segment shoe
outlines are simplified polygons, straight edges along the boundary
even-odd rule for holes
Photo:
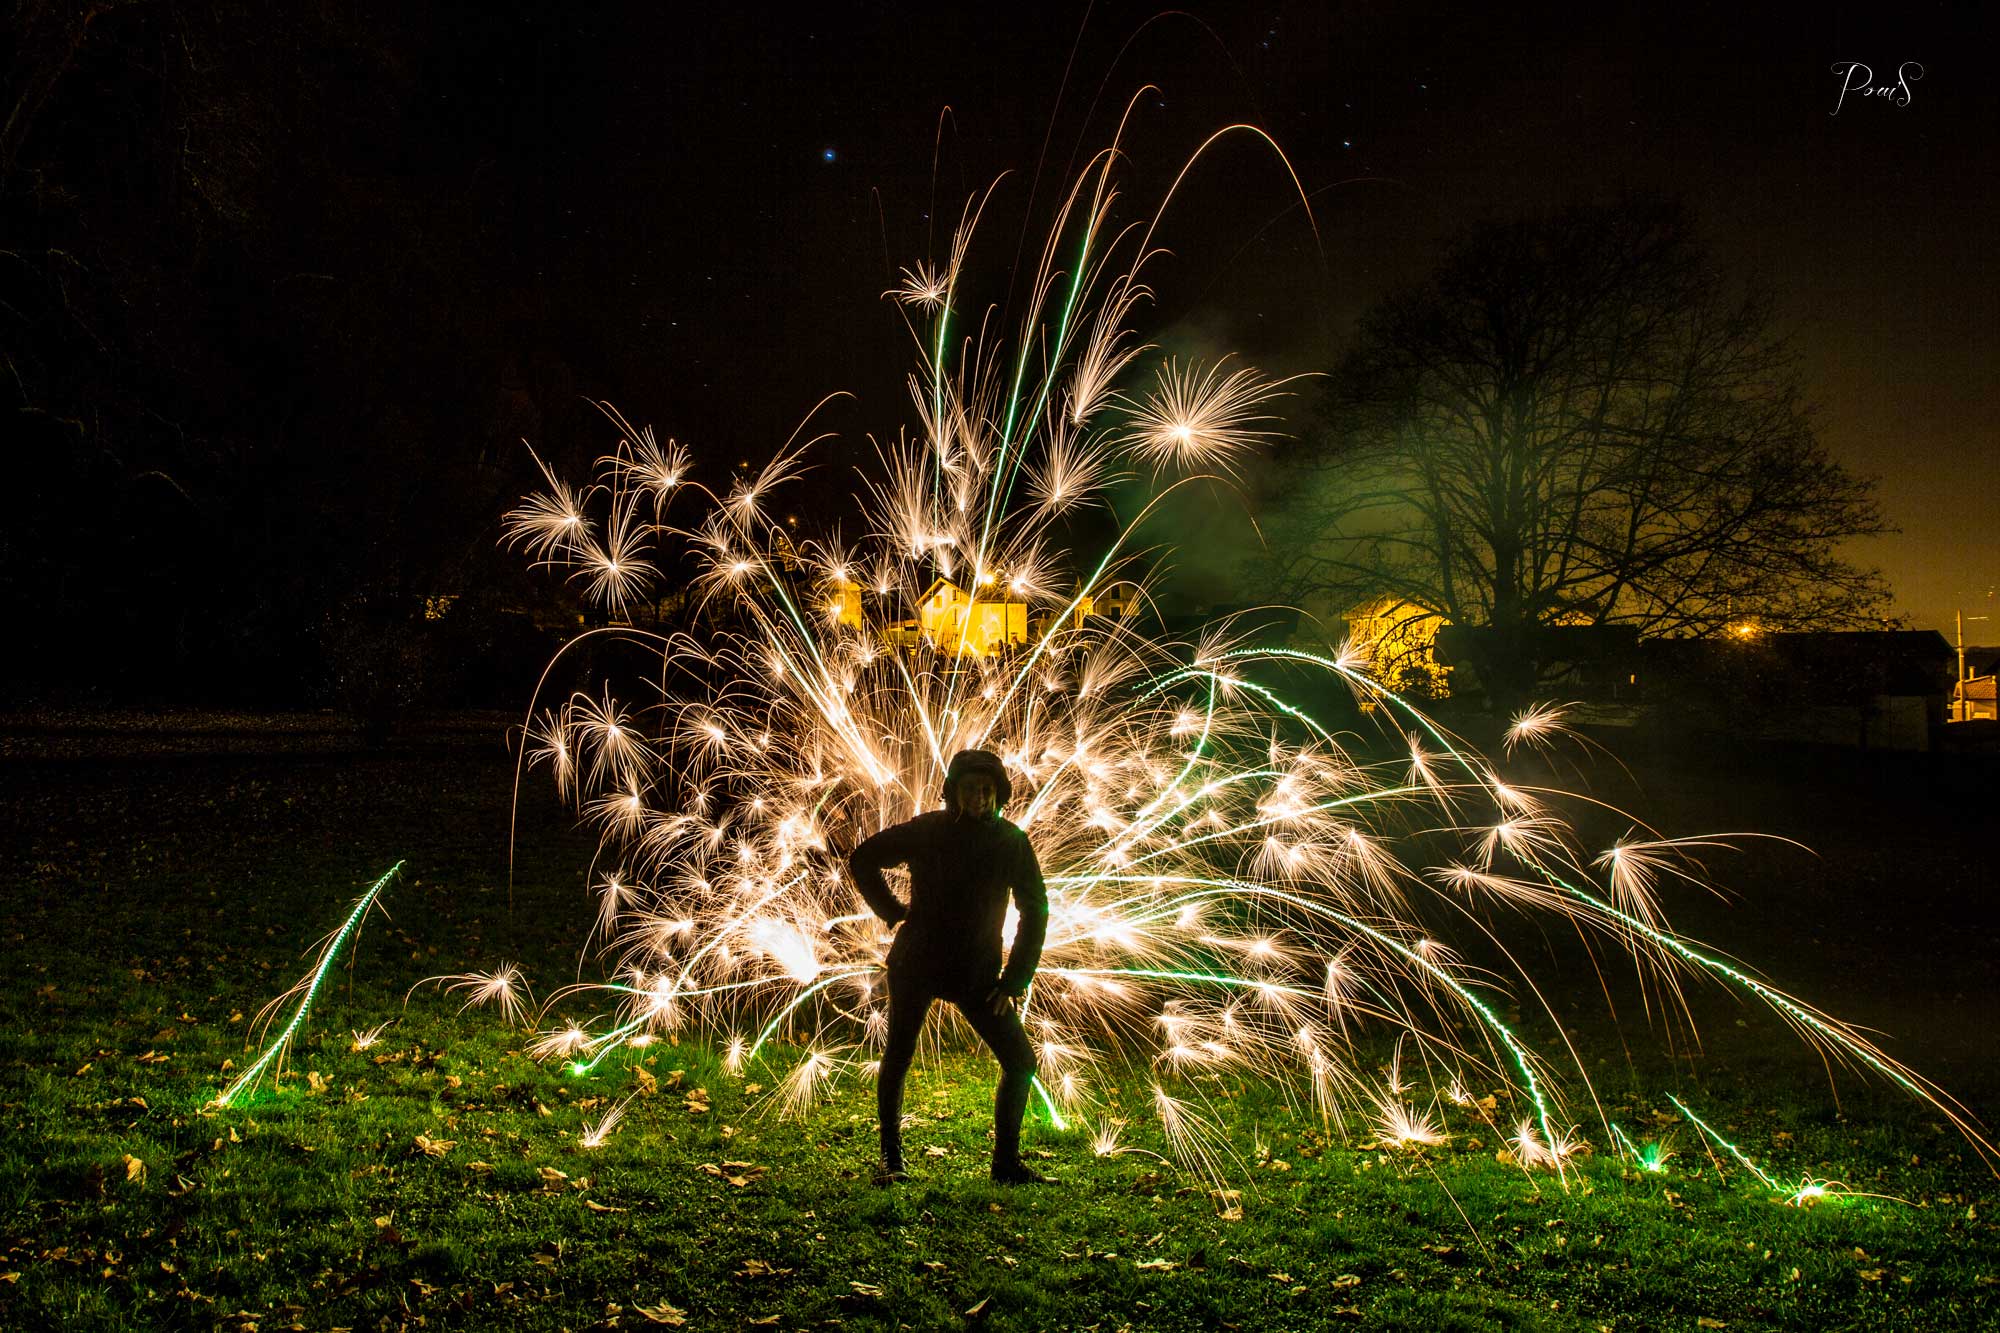
[[[991,1179],[995,1184],[1008,1185],[1051,1185],[1057,1183],[1053,1178],[1037,1172],[1023,1163],[1016,1161],[1011,1163],[994,1163],[991,1172]]]
[[[911,1178],[903,1163],[882,1163],[877,1167],[872,1179],[875,1185],[885,1187],[893,1186]]]

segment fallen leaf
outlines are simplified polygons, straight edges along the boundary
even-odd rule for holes
[[[585,1199],[585,1206],[592,1211],[602,1213],[624,1213],[629,1209],[600,1204],[593,1200]]]
[[[147,1168],[144,1160],[129,1154],[124,1154],[122,1159],[125,1167],[125,1177],[128,1183],[144,1185],[147,1175]]]
[[[1171,1271],[1178,1266],[1175,1261],[1160,1259],[1141,1262],[1135,1265],[1136,1271],[1149,1271],[1166,1272]]]
[[[427,1156],[435,1158],[442,1157],[449,1153],[455,1146],[456,1141],[431,1138],[419,1133],[414,1141],[417,1148]]]
[[[1857,1275],[1861,1280],[1869,1282],[1880,1282],[1888,1270],[1881,1268],[1859,1270]]]
[[[858,1281],[850,1281],[849,1285],[854,1294],[864,1297],[873,1298],[880,1298],[885,1294],[882,1286]]]
[[[466,1164],[466,1169],[471,1173],[482,1177],[490,1175],[494,1169],[492,1165],[483,1161],[473,1161]]]
[[[983,1298],[974,1305],[963,1312],[965,1318],[978,1318],[982,1316],[990,1303],[990,1297]]]
[[[1697,1327],[1705,1329],[1722,1329],[1727,1327],[1726,1322],[1706,1316],[1700,1316],[1697,1320]]]
[[[633,1068],[639,1092],[644,1095],[651,1095],[656,1091],[658,1082],[657,1078],[643,1067],[635,1066]]]
[[[1291,1284],[1296,1280],[1289,1274],[1281,1271],[1268,1273],[1267,1275],[1270,1279],[1287,1285]]]
[[[943,1145],[926,1145],[925,1152],[927,1156],[943,1157],[949,1155],[949,1148]]]
[[[775,1267],[762,1259],[743,1259],[741,1267],[734,1276],[753,1279],[789,1275],[792,1269]]]
[[[307,1073],[309,1091],[314,1094],[323,1093],[330,1085],[332,1080],[314,1070]]]
[[[649,1322],[655,1324],[679,1327],[687,1323],[686,1312],[673,1306],[665,1300],[653,1307],[635,1306],[633,1310]]]
[[[1363,1279],[1358,1275],[1349,1273],[1337,1276],[1331,1281],[1330,1286],[1335,1289],[1345,1289],[1359,1286]]]
[[[550,1166],[538,1167],[538,1175],[546,1188],[552,1188],[568,1179],[567,1173]]]

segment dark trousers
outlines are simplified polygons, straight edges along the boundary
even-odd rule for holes
[[[895,1169],[902,1169],[901,1122],[904,1084],[924,1024],[934,1000],[953,1002],[1000,1062],[1002,1073],[996,1094],[994,1165],[1004,1167],[1018,1164],[1022,1121],[1036,1069],[1034,1050],[1017,1014],[1011,1007],[995,1014],[984,996],[990,985],[971,991],[944,985],[920,972],[893,968],[889,972],[888,1030],[878,1078],[878,1109],[883,1164]]]

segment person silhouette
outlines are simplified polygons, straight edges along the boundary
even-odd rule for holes
[[[898,929],[887,958],[888,1026],[877,1086],[881,1160],[877,1180],[885,1184],[908,1178],[901,1138],[903,1088],[922,1028],[934,1000],[954,1003],[998,1060],[1002,1071],[995,1098],[992,1180],[1012,1184],[1050,1183],[1022,1162],[1020,1151],[1022,1121],[1036,1070],[1036,1056],[1017,1009],[1034,976],[1044,944],[1048,915],[1047,895],[1037,859],[1027,834],[999,814],[1011,797],[1011,784],[999,755],[970,748],[953,756],[943,786],[944,807],[879,831],[858,845],[847,859],[854,882],[872,912]],[[882,871],[897,864],[909,869],[909,902],[906,907],[891,891]],[[1010,895],[1019,915],[1014,941],[1002,970],[1003,927]]]

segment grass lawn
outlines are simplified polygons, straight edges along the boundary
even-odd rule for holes
[[[872,1085],[851,1077],[798,1121],[774,1109],[775,1068],[732,1077],[693,1043],[621,1053],[581,1080],[530,1061],[496,1016],[412,985],[423,977],[518,961],[544,994],[576,976],[590,848],[537,786],[526,795],[511,909],[505,860],[511,768],[494,724],[474,722],[367,754],[330,735],[223,728],[198,738],[32,738],[0,746],[0,879],[7,961],[0,987],[0,1327],[1041,1329],[1946,1329],[2000,1326],[1996,1180],[1938,1116],[1887,1090],[1843,1078],[1837,1103],[1815,1058],[1769,1016],[1705,991],[1693,997],[1706,1052],[1677,1062],[1629,1015],[1622,1043],[1590,964],[1554,943],[1538,971],[1608,1115],[1643,1141],[1670,1135],[1677,1154],[1658,1175],[1620,1163],[1595,1119],[1581,1127],[1596,1149],[1564,1183],[1505,1162],[1495,1127],[1452,1111],[1449,1144],[1419,1154],[1373,1147],[1366,1127],[1325,1126],[1252,1079],[1212,1080],[1201,1089],[1232,1131],[1226,1195],[1168,1165],[1143,1107],[1151,1076],[1136,1070],[1111,1097],[1133,1110],[1115,1155],[1095,1156],[1087,1128],[1030,1130],[1057,1188],[997,1190],[984,1179],[993,1065],[962,1054],[920,1068],[911,1085],[913,1183],[874,1188]],[[1682,924],[1836,1013],[1894,1030],[1891,1050],[1983,1110],[2000,1104],[1991,1051],[1996,1003],[1990,860],[1968,819],[1991,806],[1984,778],[1937,793],[1896,772],[1798,779],[1783,765],[1699,769],[1684,760],[1602,780],[1674,832],[1763,827],[1817,844],[1819,861],[1776,843],[1714,867],[1743,901],[1672,903]],[[248,1021],[306,970],[306,953],[360,889],[400,858],[408,867],[311,1017],[283,1079],[235,1111],[203,1109],[247,1052]],[[1885,1196],[1793,1207],[1702,1142],[1666,1099],[1676,1093],[1777,1176],[1831,1178]],[[599,1149],[581,1147],[580,1131],[632,1093],[623,1123]],[[1523,1024],[1547,1051],[1560,1036],[1531,1010]],[[375,1046],[358,1050],[353,1034],[389,1022]]]

